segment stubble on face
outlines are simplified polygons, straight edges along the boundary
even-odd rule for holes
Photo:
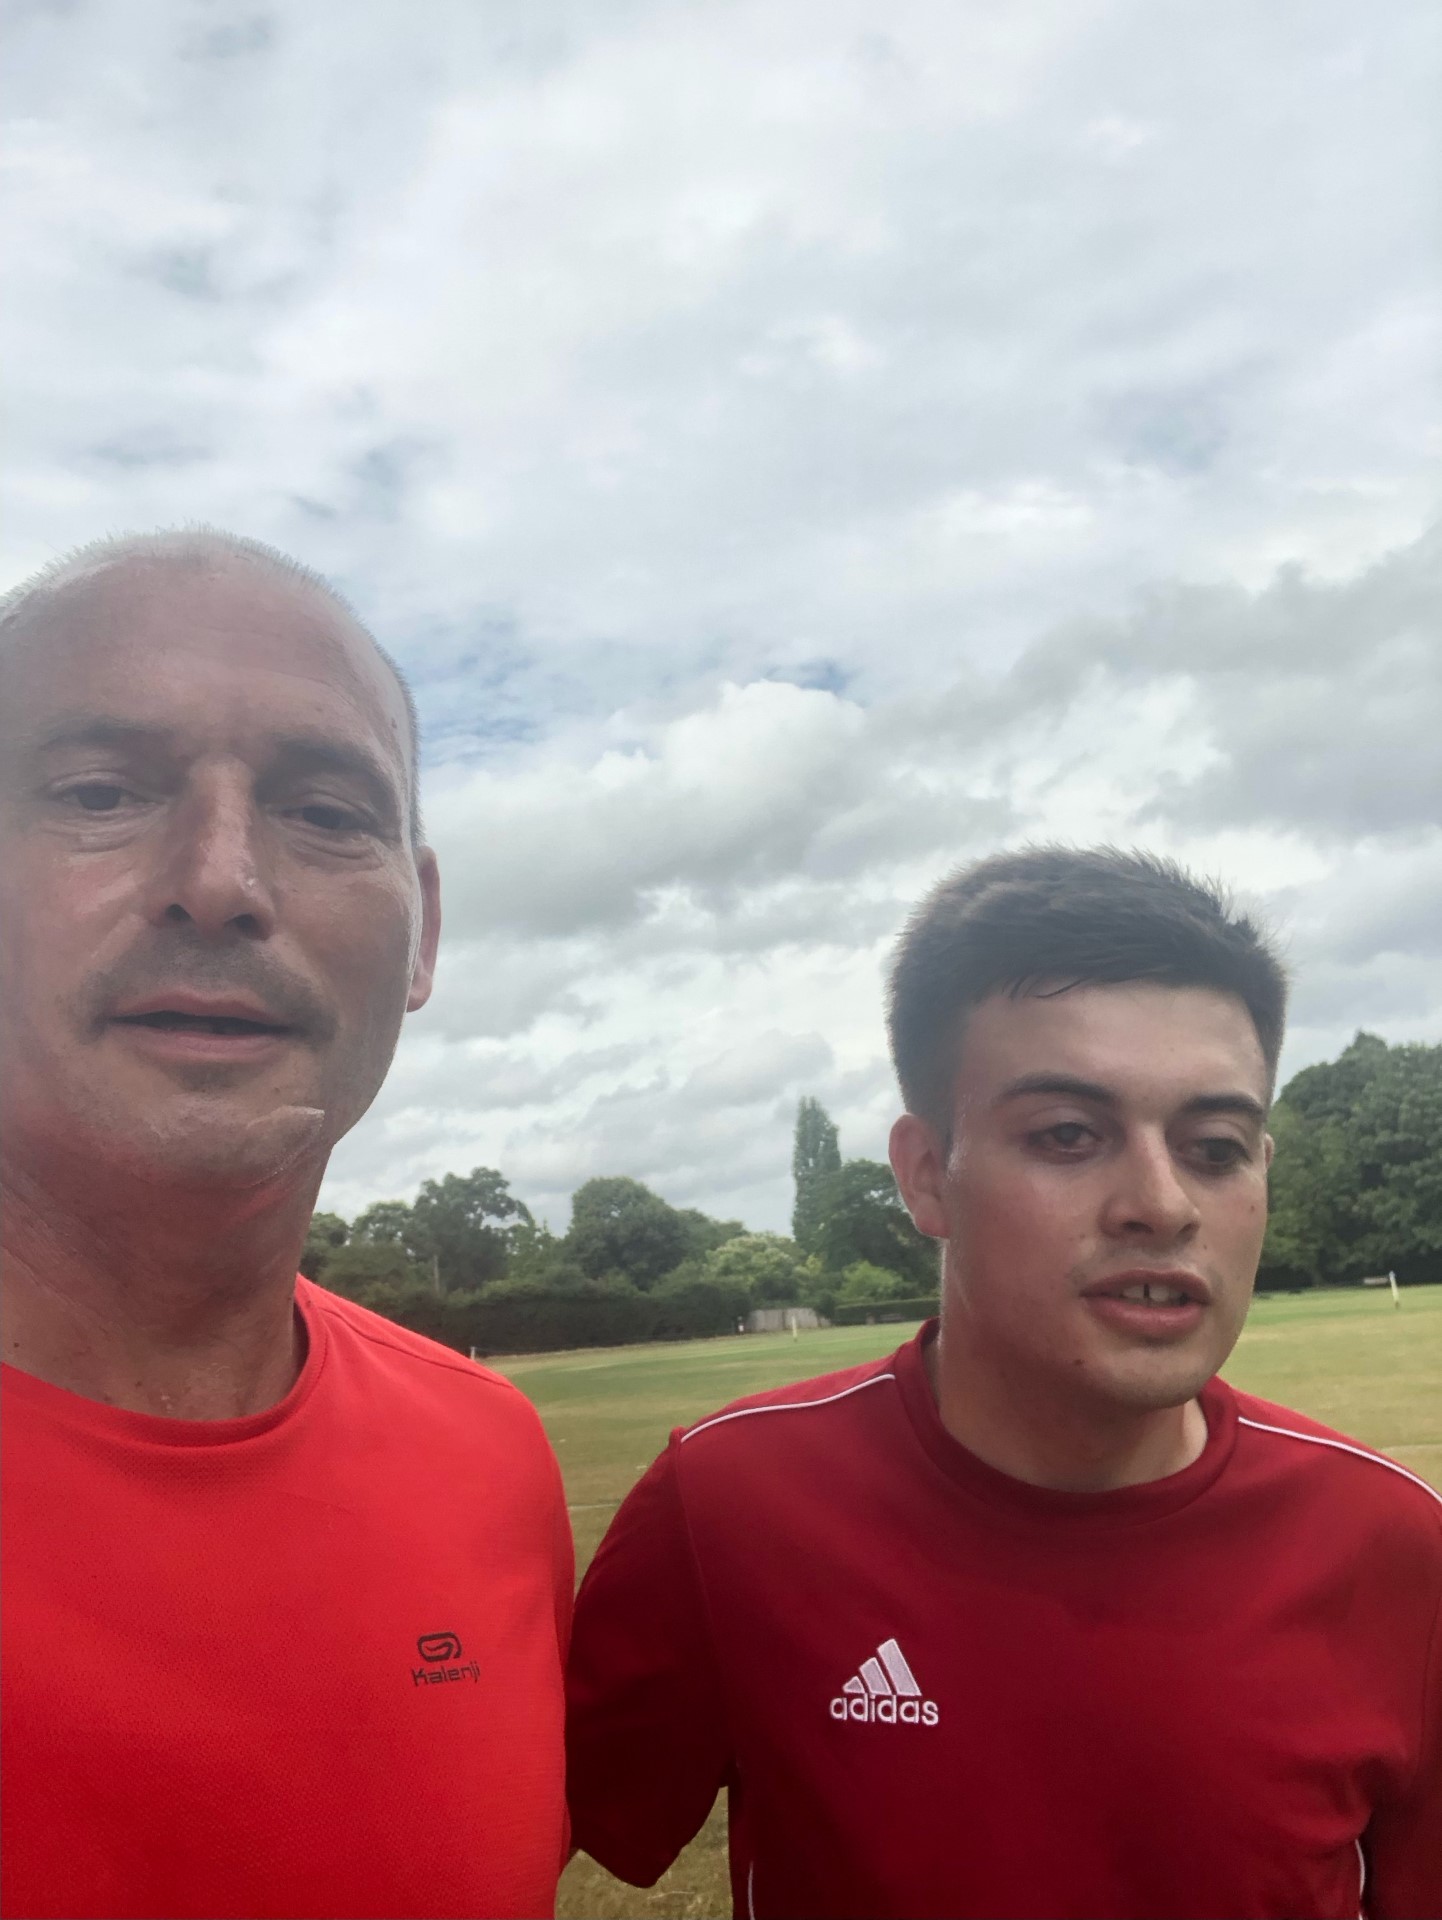
[[[1265,1226],[1267,1145],[1260,1117],[1268,1096],[1266,1065],[1246,1008],[1235,998],[1208,990],[1131,984],[1081,987],[1043,997],[992,997],[972,1013],[961,1042],[953,1139],[943,1182],[947,1236],[944,1322],[947,1339],[1016,1395],[1092,1408],[1100,1418],[1179,1407],[1192,1400],[1229,1354],[1245,1318]],[[1192,1276],[1202,1301],[1193,1327],[1169,1332],[1161,1315],[1101,1305],[1095,1292],[1126,1275]]]
[[[409,840],[404,703],[367,640],[325,603],[243,566],[174,570],[120,567],[72,595],[41,631],[19,635],[2,664],[6,708],[0,756],[0,898],[7,1155],[36,1162],[75,1160],[144,1180],[255,1186],[323,1155],[369,1106],[388,1066],[408,998],[418,1005],[415,969],[422,932],[422,889]],[[118,1013],[174,994],[245,1001],[285,1035],[247,1058],[209,1057],[115,1020]],[[42,750],[44,739],[77,725],[95,737]],[[319,744],[320,757],[296,759],[295,738]],[[334,821],[355,817],[364,828],[336,833]],[[346,763],[369,766],[370,787]]]

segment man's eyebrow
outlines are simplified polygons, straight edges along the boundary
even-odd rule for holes
[[[403,772],[389,769],[383,759],[362,744],[311,734],[285,736],[272,744],[273,769],[330,771],[355,777],[366,786],[374,802],[396,813],[404,807],[405,780]],[[76,715],[59,721],[38,738],[36,749],[40,754],[71,746],[90,746],[156,749],[167,745],[171,737],[167,728],[113,717]]]
[[[1044,1072],[1022,1076],[1003,1087],[996,1097],[995,1104],[999,1105],[1011,1099],[1031,1095],[1058,1095],[1113,1106],[1119,1104],[1118,1094],[1102,1085],[1073,1076]]]
[[[1197,1096],[1184,1104],[1183,1112],[1202,1114],[1237,1114],[1260,1123],[1267,1119],[1267,1106],[1254,1096],[1238,1090]]]
[[[358,742],[346,742],[309,735],[296,735],[275,742],[275,765],[286,770],[329,771],[358,778],[369,789],[373,798],[390,810],[398,810],[404,805],[404,772],[389,769],[380,757]]]
[[[35,750],[42,753],[64,746],[132,746],[161,743],[165,737],[164,730],[141,723],[100,716],[73,716],[59,721],[34,741]]]
[[[1114,1108],[1122,1103],[1117,1092],[1099,1083],[1068,1075],[1041,1072],[1021,1077],[1007,1084],[996,1097],[995,1105],[1024,1096],[1050,1095],[1076,1099]],[[1197,1095],[1183,1103],[1180,1111],[1185,1114],[1236,1114],[1261,1123],[1267,1118],[1266,1104],[1241,1089]]]

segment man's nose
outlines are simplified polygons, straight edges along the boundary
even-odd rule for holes
[[[1145,1238],[1165,1242],[1185,1240],[1195,1230],[1199,1217],[1195,1199],[1179,1175],[1169,1146],[1164,1137],[1146,1137],[1130,1142],[1116,1163],[1117,1179],[1106,1205],[1104,1224],[1108,1232],[1119,1237]]]
[[[258,812],[248,777],[218,772],[196,779],[174,805],[150,887],[150,917],[158,924],[189,924],[205,938],[216,939],[229,935],[263,940],[275,930],[275,906],[265,819]]]

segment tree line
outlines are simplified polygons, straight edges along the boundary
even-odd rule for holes
[[[495,1351],[725,1332],[755,1307],[808,1305],[828,1320],[928,1311],[937,1289],[937,1248],[913,1228],[887,1164],[863,1158],[843,1159],[836,1126],[819,1101],[807,1096],[799,1102],[793,1140],[794,1203],[791,1234],[749,1231],[743,1223],[672,1205],[647,1185],[626,1175],[594,1178],[576,1190],[569,1229],[559,1236],[535,1218],[501,1173],[487,1167],[424,1182],[414,1202],[379,1201],[350,1222],[324,1211],[312,1219],[301,1265],[308,1277],[450,1344]],[[1302,1070],[1274,1104],[1271,1127],[1278,1146],[1271,1176],[1271,1215],[1258,1283],[1265,1288],[1345,1284],[1391,1268],[1403,1282],[1442,1279],[1442,1046],[1394,1045],[1361,1032],[1336,1061]]]
[[[792,1235],[748,1231],[743,1223],[672,1205],[643,1182],[626,1176],[595,1177],[576,1190],[568,1230],[559,1236],[537,1220],[499,1171],[485,1167],[424,1182],[414,1202],[378,1201],[352,1221],[321,1211],[311,1219],[301,1270],[328,1288],[455,1344],[498,1347],[503,1339],[579,1345],[648,1332],[660,1337],[732,1330],[754,1307],[811,1305],[824,1319],[867,1305],[888,1307],[936,1292],[936,1249],[913,1228],[885,1163],[841,1157],[836,1126],[814,1098],[799,1102],[793,1156],[796,1196]]]

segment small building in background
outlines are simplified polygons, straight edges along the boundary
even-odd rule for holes
[[[748,1313],[745,1320],[745,1329],[748,1333],[779,1332],[817,1329],[827,1324],[811,1306],[797,1306],[758,1308]]]

